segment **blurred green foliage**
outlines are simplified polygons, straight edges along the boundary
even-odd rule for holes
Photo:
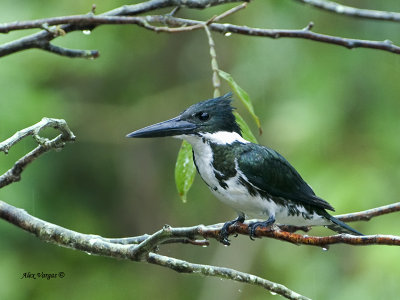
[[[35,50],[26,51],[2,58],[0,62],[0,139],[4,140],[16,131],[38,122],[43,116],[66,119],[78,140],[60,152],[51,152],[40,158],[23,173],[22,181],[1,189],[0,199],[21,208],[40,218],[77,231],[112,237],[130,236],[154,232],[164,225],[185,226],[223,222],[235,216],[234,212],[214,198],[198,176],[189,194],[190,200],[185,205],[180,201],[174,185],[174,165],[180,143],[172,139],[127,140],[124,135],[136,129],[174,116],[189,105],[212,96],[211,73],[206,35],[203,31],[171,35],[154,33],[132,26],[104,26],[96,29],[89,36],[76,32],[55,40],[56,44],[71,48],[100,49],[101,57],[95,60],[70,59]],[[233,35],[229,37],[214,34],[219,66],[234,76],[235,80],[250,94],[264,131],[258,142],[278,150],[295,166],[321,197],[327,200],[341,213],[362,210],[398,201],[400,174],[400,100],[400,56],[380,51],[361,49],[352,50],[304,40],[255,38]],[[133,299],[276,299],[261,289],[218,279],[179,274],[156,266],[89,256],[84,253],[47,244],[1,220],[0,299],[128,298]],[[208,248],[180,245],[162,247],[162,253],[195,262],[228,266],[278,282],[314,299],[394,299],[398,297],[400,254],[398,247],[372,246],[368,247],[332,246],[329,251],[264,239],[253,242],[246,237],[238,237],[229,248],[214,242]],[[311,20],[315,22],[315,31],[339,36],[379,40],[389,39],[400,45],[399,24],[353,19],[324,12],[289,1],[253,1],[247,9],[224,21],[266,28],[302,28]],[[1,0],[0,22],[85,13],[89,11],[93,1],[51,1]],[[351,225],[364,233],[399,234],[399,215],[394,214]],[[9,155],[0,155],[0,171],[4,172],[22,155],[36,145],[29,139],[12,148]],[[345,1],[349,4],[379,9],[400,10],[398,0],[381,1]],[[41,280],[20,279],[25,272],[62,272],[66,274],[64,279]],[[207,19],[228,6],[201,11],[180,11],[181,15]],[[100,0],[95,3],[99,13],[129,2]],[[1,43],[23,36],[27,32],[15,32],[0,36]],[[251,118],[237,99],[235,105],[251,126]],[[324,229],[316,228],[311,233],[328,233]],[[227,84],[222,92],[230,91]]]

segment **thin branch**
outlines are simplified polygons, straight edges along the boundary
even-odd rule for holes
[[[386,214],[400,211],[400,202],[396,202],[398,203],[395,203],[384,206],[354,213],[352,213],[340,215],[335,216],[335,217],[344,222],[363,221],[368,221],[372,218],[378,216],[380,216]]]
[[[27,136],[33,136],[39,144],[39,146],[21,158],[6,172],[0,176],[0,188],[1,188],[13,182],[19,181],[21,177],[21,174],[28,165],[41,155],[52,149],[58,149],[63,147],[66,142],[70,142],[75,140],[75,137],[65,121],[60,119],[43,118],[40,122],[25,129],[19,131],[6,140],[0,143],[0,150],[7,154],[10,148]],[[60,131],[61,131],[61,134],[50,140],[39,136],[40,131],[47,127],[51,127]]]
[[[298,38],[310,40],[342,46],[349,49],[358,48],[367,48],[381,50],[390,52],[400,54],[400,47],[395,45],[390,40],[380,41],[375,41],[344,38],[316,33],[312,31],[313,23],[308,24],[305,28],[296,30],[272,29],[265,29],[234,25],[235,24],[225,24],[215,23],[215,20],[221,19],[220,16],[206,22],[210,23],[208,26],[210,30],[218,32],[226,35],[232,33],[250,36],[254,36],[274,38]],[[156,32],[178,33],[195,30],[203,28],[205,22],[159,15],[154,15],[143,17],[124,17],[102,16],[80,15],[69,17],[52,19],[50,24],[61,24],[68,21],[72,26],[97,26],[103,24],[134,24]],[[43,43],[38,43],[45,38],[43,37],[32,39],[33,35],[19,40],[21,43],[14,44],[18,41],[11,42],[0,46],[0,57],[18,51],[30,48],[44,48]],[[87,55],[78,55],[70,57],[94,57],[99,54],[92,50],[88,50]],[[175,27],[169,27],[165,26],[161,27],[152,25],[149,23],[160,23]],[[41,24],[30,24],[33,26],[38,26]],[[19,26],[28,26],[26,23]],[[62,50],[57,52],[62,55]],[[45,31],[46,36],[50,33]],[[44,45],[48,45],[47,41]],[[82,52],[86,50],[78,50]],[[68,51],[63,52],[68,54]],[[64,24],[60,30],[64,27]]]
[[[92,13],[88,13],[90,14],[75,15],[59,17],[46,18],[34,20],[22,21],[18,21],[0,24],[0,33],[6,33],[17,30],[33,29],[35,28],[44,29],[55,36],[55,37],[65,35],[65,34],[60,27],[54,27],[57,25],[65,25],[94,26],[108,24],[131,24],[142,25],[146,18],[142,17],[116,16],[107,13],[97,16]],[[219,21],[247,7],[247,3],[243,3],[219,15],[212,18],[206,22],[208,24],[214,21]],[[131,10],[131,14],[136,14],[132,8]],[[173,17],[173,14],[168,14],[168,16]]]
[[[222,19],[234,14],[239,11],[247,7],[248,2],[245,2],[232,8],[219,15],[214,18],[213,17],[213,22],[216,22],[222,20]]]
[[[400,22],[400,13],[394,12],[376,10],[362,9],[349,6],[342,5],[338,3],[332,1],[310,0],[293,0],[305,4],[327,11],[352,17],[356,17],[366,19],[380,20],[387,21]]]
[[[215,44],[209,29],[207,25],[204,25],[204,29],[207,35],[209,47],[209,51],[211,59],[211,68],[213,73],[212,78],[212,82],[214,89],[213,97],[215,98],[220,96],[220,91],[219,89],[221,84],[220,79],[218,73],[219,68],[218,65],[215,48]]]
[[[44,28],[49,33],[56,37],[65,35],[66,33],[61,27],[55,25],[63,25],[70,24],[68,25],[89,26],[93,30],[95,26],[107,24],[110,25],[114,24],[125,25],[138,25],[154,31],[178,32],[191,31],[197,29],[203,28],[204,24],[209,24],[213,22],[222,20],[224,18],[237,12],[242,9],[247,7],[247,3],[243,3],[231,9],[230,9],[223,13],[199,24],[187,27],[177,28],[159,27],[150,25],[145,17],[113,16],[109,16],[105,14],[96,17],[93,13],[82,15],[76,15],[70,16],[49,18],[27,21],[19,21],[8,23],[0,24],[0,33],[7,33],[11,31],[38,28]],[[172,13],[167,15],[171,17],[175,14]],[[40,46],[40,43],[38,43],[38,48],[45,48]],[[44,44],[49,44],[47,40]]]
[[[54,53],[62,56],[66,56],[72,58],[86,58],[93,59],[99,57],[99,52],[96,50],[88,50],[70,49],[63,47],[56,46],[50,43],[45,43],[37,48]]]
[[[274,29],[265,29],[229,24],[212,23],[208,26],[210,30],[218,32],[226,35],[230,33],[233,34],[239,34],[249,36],[267,37],[276,39],[281,38],[298,38],[342,46],[349,49],[360,48],[367,48],[385,51],[400,54],[400,47],[393,44],[390,40],[380,41],[375,41],[345,38],[321,34],[311,31],[312,25],[309,25],[302,29],[296,30]],[[164,16],[155,15],[153,16],[147,16],[146,20],[150,22],[157,22],[167,24],[171,26],[180,26],[179,28],[185,28],[181,26],[188,25],[193,26],[201,23],[200,21]],[[163,31],[170,32],[166,27],[158,27],[157,32]],[[179,32],[177,29],[173,32]]]
[[[82,15],[51,18],[20,22],[13,22],[4,24],[0,24],[0,32],[6,33],[12,30],[16,30],[32,28],[42,28],[51,25],[62,25],[56,30],[63,33],[62,35],[75,31],[92,30],[101,24],[128,24],[126,23],[119,23],[119,19],[105,21],[107,17],[132,16],[163,8],[180,6],[197,9],[204,9],[213,6],[237,2],[243,2],[243,0],[152,0],[132,5],[125,5],[104,13],[99,16],[94,16],[93,9],[86,15]],[[60,35],[46,29],[37,33],[0,45],[0,57],[1,57],[32,48],[36,48],[46,50],[44,46]],[[98,56],[98,53],[91,56],[73,55],[70,49],[61,50],[60,48],[51,52],[69,57],[85,57],[94,58]],[[103,21],[98,20],[99,23],[89,21],[91,18],[104,17]],[[136,24],[134,20],[132,24]]]
[[[337,215],[335,217],[340,220],[344,222],[364,221],[368,221],[375,217],[391,213],[400,211],[400,202],[391,204],[359,212]],[[301,226],[283,225],[279,225],[279,228],[283,231],[291,232],[302,231],[307,232],[311,230],[311,226]]]
[[[7,33],[11,31],[18,30],[30,29],[39,28],[43,28],[49,33],[55,35],[54,27],[51,26],[59,25],[63,25],[70,24],[68,25],[90,26],[94,26],[106,24],[135,24],[142,23],[144,18],[142,17],[116,16],[112,16],[102,15],[96,16],[92,14],[85,14],[81,15],[76,15],[61,17],[57,17],[49,18],[27,21],[19,21],[8,23],[0,24],[0,33]]]
[[[195,273],[207,276],[220,277],[244,283],[260,286],[268,290],[272,293],[278,294],[288,299],[310,299],[290,290],[286,287],[280,284],[275,283],[257,276],[227,268],[193,263],[153,253],[150,253],[147,261],[150,263],[170,268],[180,273]]]

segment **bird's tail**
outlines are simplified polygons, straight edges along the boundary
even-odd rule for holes
[[[363,236],[363,234],[354,229],[345,223],[330,215],[327,216],[327,217],[332,223],[331,225],[327,225],[326,227],[338,233],[343,233],[360,236]]]

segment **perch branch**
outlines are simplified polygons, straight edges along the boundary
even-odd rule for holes
[[[58,149],[63,147],[66,142],[70,142],[75,140],[75,136],[69,128],[67,124],[64,120],[60,119],[43,118],[41,121],[34,125],[19,131],[6,140],[0,143],[0,150],[7,154],[10,148],[27,136],[33,136],[39,145],[29,153],[25,155],[16,162],[13,167],[0,176],[0,188],[1,188],[13,182],[19,181],[21,177],[21,174],[28,165],[41,155],[52,149]],[[60,131],[62,133],[51,140],[39,136],[40,131],[47,127],[51,127]]]
[[[338,3],[332,1],[310,0],[294,0],[326,11],[327,11],[348,16],[361,18],[366,19],[380,20],[387,21],[400,22],[400,13],[394,12],[374,10],[356,8],[354,7],[342,5]]]
[[[144,255],[161,244],[172,243],[187,243],[187,240],[192,240],[194,245],[205,245],[204,240],[196,241],[197,238],[211,238],[219,240],[219,234],[223,224],[216,224],[207,226],[199,225],[188,227],[173,228],[167,225],[152,235],[145,235],[127,238],[111,239],[90,235],[90,239],[95,239],[106,244],[112,244],[121,246],[134,245],[138,246],[130,255],[136,255],[138,260],[144,257]],[[355,236],[344,234],[323,237],[303,235],[283,231],[273,227],[271,228],[258,228],[255,234],[259,237],[267,237],[281,240],[296,244],[310,245],[324,247],[333,244],[341,243],[353,245],[391,245],[400,246],[400,237],[389,235],[377,235]],[[15,225],[40,237],[39,232],[30,225],[34,224],[36,228],[49,226],[47,222],[41,220],[31,216],[24,211],[11,206],[5,203],[0,202],[0,217]],[[392,206],[397,208],[387,209],[387,205],[373,210],[381,212],[379,214],[371,215],[372,210],[356,213],[359,220],[369,219],[375,216],[386,214],[399,210],[400,203],[397,203]],[[249,235],[248,222],[236,225],[230,227],[230,234],[236,234]],[[72,236],[70,239],[75,240],[81,240],[83,236],[87,239],[87,235],[82,235],[78,238],[74,238],[71,234],[72,230],[63,235],[64,236]],[[57,238],[45,236],[45,240],[52,242],[57,242]],[[76,242],[71,243],[63,241],[61,245],[67,247],[71,247]],[[340,216],[342,220],[355,214],[348,214]],[[91,249],[83,248],[78,250],[88,251]],[[368,218],[363,218],[362,215],[368,215]],[[95,251],[92,254],[100,254]]]
[[[173,229],[167,226],[154,234],[149,236],[137,245],[113,243],[99,236],[82,234],[44,221],[29,215],[26,211],[19,209],[0,200],[0,217],[9,222],[35,235],[42,240],[61,246],[79,250],[92,254],[135,261],[146,261],[149,263],[169,268],[178,272],[200,274],[207,276],[220,277],[262,287],[272,292],[283,296],[289,299],[309,299],[284,286],[253,275],[238,271],[233,269],[208,265],[196,264],[150,252],[155,248],[169,239],[174,239],[175,231],[182,233],[181,229]]]
[[[374,217],[379,216],[386,214],[395,212],[400,211],[400,202],[391,204],[359,212],[337,215],[335,217],[340,220],[344,222],[364,221],[368,221]],[[302,231],[307,232],[312,228],[308,226],[299,226],[281,225],[278,227],[284,231],[293,232],[301,230]]]
[[[0,201],[0,217],[45,241],[61,246],[79,250],[92,254],[136,261],[144,261],[166,267],[179,272],[198,274],[220,277],[260,286],[270,291],[281,295],[289,299],[308,299],[296,293],[281,285],[256,276],[231,269],[214,266],[196,264],[170,257],[163,256],[153,252],[162,244],[192,240],[194,245],[208,245],[201,240],[197,242],[194,240],[198,237],[219,239],[219,234],[222,224],[211,225],[207,226],[201,225],[191,227],[173,228],[167,225],[152,235],[145,235],[136,237],[116,239],[108,239],[100,236],[80,233],[55,225],[32,216],[25,211]],[[354,245],[375,245],[379,244],[392,245],[400,245],[400,237],[386,235],[364,236],[338,235],[323,237],[315,237],[285,232],[271,228],[261,229],[256,230],[257,235],[278,239],[296,244],[312,245],[327,248],[329,244],[344,243]],[[371,214],[371,210],[357,213],[359,218],[362,214],[372,217],[396,211],[385,206],[374,210],[381,212],[377,214]],[[248,224],[241,224],[231,228],[231,233],[248,234]],[[399,203],[392,205],[399,208]],[[340,217],[345,218],[346,214]]]

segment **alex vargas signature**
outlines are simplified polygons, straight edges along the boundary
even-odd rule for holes
[[[20,279],[46,279],[48,280],[58,278],[63,278],[65,277],[65,273],[64,272],[52,273],[48,273],[40,272],[36,273],[26,272],[27,273],[23,273]]]

